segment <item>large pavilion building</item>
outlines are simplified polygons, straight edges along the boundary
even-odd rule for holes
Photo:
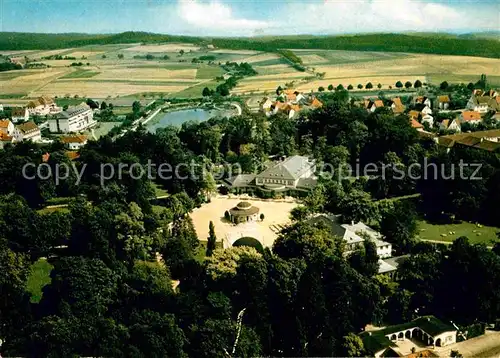
[[[248,202],[242,201],[236,206],[229,210],[230,218],[231,221],[236,224],[247,222],[256,221],[258,220],[260,209]]]

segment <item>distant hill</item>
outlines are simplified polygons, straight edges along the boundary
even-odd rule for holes
[[[460,35],[440,34],[369,34],[334,36],[315,36],[311,35],[289,36],[274,36],[243,38],[215,38],[211,39],[199,37],[178,36],[140,32],[127,32],[116,34],[49,34],[0,32],[0,50],[56,49],[60,48],[79,47],[89,45],[131,43],[151,43],[182,42],[195,43],[210,42],[219,48],[238,49],[247,49],[273,52],[279,49],[318,49],[364,51],[400,52],[474,56],[500,58],[500,42],[487,37],[495,38],[488,33]]]
[[[493,40],[478,38],[467,38],[451,37],[446,34],[442,36],[427,36],[396,34],[364,34],[362,35],[330,36],[313,36],[296,38],[278,37],[227,39],[221,38],[213,39],[212,43],[221,48],[238,49],[247,49],[269,51],[274,51],[280,48],[345,50],[362,51],[400,52],[474,56],[500,58],[500,42]]]
[[[204,40],[199,38],[184,36],[177,36],[157,34],[142,32],[125,32],[117,34],[90,34],[72,33],[56,34],[34,33],[4,32],[0,32],[0,50],[38,50],[80,47],[90,45],[99,45],[129,43],[140,43],[144,42],[148,43],[169,42],[186,42],[197,43]]]

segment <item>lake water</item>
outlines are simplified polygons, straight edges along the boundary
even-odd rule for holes
[[[186,109],[184,110],[174,111],[166,113],[160,113],[158,118],[160,119],[156,118],[146,125],[149,131],[154,133],[159,128],[163,128],[172,125],[180,127],[183,123],[192,120],[201,122],[217,116],[228,116],[233,113],[230,111],[225,111],[214,109],[209,110],[203,109]]]

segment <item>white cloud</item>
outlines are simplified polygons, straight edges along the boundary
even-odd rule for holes
[[[178,6],[178,12],[181,18],[196,29],[205,29],[210,34],[224,34],[229,36],[237,34],[251,35],[254,31],[269,27],[269,23],[265,21],[241,18],[235,17],[230,6],[221,3],[217,1],[213,1],[209,3],[202,3],[196,0],[180,0]]]
[[[498,12],[491,11],[491,7],[457,8],[449,5],[427,2],[419,0],[354,0],[350,1],[326,0],[322,3],[313,3],[305,4],[292,3],[288,4],[288,11],[281,13],[282,24],[280,33],[345,33],[407,31],[434,31],[482,29],[499,29]]]

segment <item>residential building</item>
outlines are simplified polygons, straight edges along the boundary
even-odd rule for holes
[[[415,110],[410,110],[409,115],[410,119],[420,120],[421,123],[428,123],[430,127],[434,127],[434,119],[432,115],[432,111],[430,107],[426,105],[418,105]]]
[[[9,120],[0,120],[0,132],[4,134],[9,136],[13,134],[15,127],[13,123]]]
[[[71,133],[83,131],[95,125],[97,122],[93,120],[93,113],[90,107],[84,103],[83,103],[78,106],[71,107],[66,110],[55,115],[49,121],[49,128],[50,132],[57,133]]]
[[[378,99],[373,101],[370,100],[367,106],[368,111],[373,112],[378,108],[383,108],[384,106],[384,105],[383,101]]]
[[[365,224],[361,222],[348,224],[341,224],[340,216],[324,214],[320,214],[311,218],[310,222],[316,225],[321,223],[323,225],[329,228],[335,236],[342,238],[346,243],[346,252],[350,253],[363,246],[364,241],[364,237],[371,239],[375,244],[377,248],[377,254],[381,260],[392,256],[392,245],[389,243],[382,240],[382,235]]]
[[[448,130],[457,132],[461,132],[461,127],[459,119],[455,118],[449,124],[447,128]]]
[[[34,100],[29,102],[26,107],[30,115],[43,115],[54,114],[60,112],[61,108],[57,106],[53,99],[47,96],[42,96]]]
[[[4,107],[3,104],[0,104],[0,111],[4,111]]]
[[[11,113],[11,118],[13,123],[24,122],[29,120],[29,113],[27,109],[26,108],[22,108],[18,107],[20,108],[13,108]]]
[[[68,148],[70,150],[78,150],[82,147],[86,145],[88,141],[88,137],[84,135],[75,135],[73,136],[64,136],[60,138],[61,142],[65,144]]]
[[[391,99],[391,107],[392,111],[396,114],[400,114],[404,112],[406,108],[402,103],[401,98],[397,97]]]
[[[16,126],[13,135],[16,142],[31,140],[31,141],[36,142],[41,140],[41,132],[38,126],[32,121],[27,122],[23,123]]]
[[[448,95],[440,95],[442,96],[438,96],[438,108],[442,110],[448,110],[450,106],[451,101]],[[429,107],[431,107],[430,104]]]
[[[315,187],[317,180],[314,174],[316,167],[315,161],[303,156],[292,156],[282,161],[275,163],[261,173],[256,175],[252,174],[240,174],[227,179],[226,182],[230,189],[258,189],[266,191],[271,191],[282,192],[292,190],[307,191]]]
[[[481,122],[482,121],[481,114],[477,111],[464,111],[460,116],[460,122],[463,123],[477,124]]]

